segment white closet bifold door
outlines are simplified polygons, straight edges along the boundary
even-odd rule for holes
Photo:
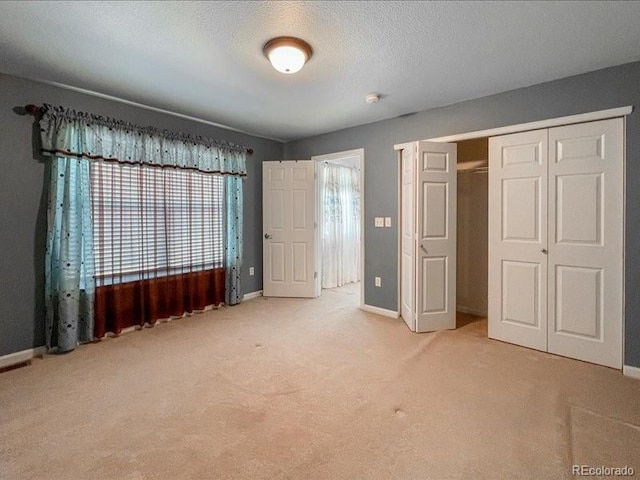
[[[489,337],[615,368],[622,367],[623,286],[624,164],[623,119],[612,119],[491,138],[489,144]]]
[[[400,292],[401,316],[411,331],[416,331],[415,312],[415,260],[416,256],[415,209],[415,172],[416,168],[415,161],[415,144],[412,144],[401,150],[401,252],[400,279],[401,285]]]
[[[623,224],[623,119],[608,120],[549,129],[549,196],[550,200],[549,217],[549,303],[548,308],[549,324],[548,347],[549,352],[616,368],[622,367]]]
[[[457,206],[457,146],[453,144],[418,141],[416,223],[417,236],[416,263],[416,332],[422,332],[455,329],[456,325],[456,232]]]
[[[547,346],[547,168],[547,129],[489,138],[489,247],[488,328],[489,337],[503,341],[545,351]]]

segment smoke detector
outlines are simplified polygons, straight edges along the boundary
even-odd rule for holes
[[[366,95],[365,99],[368,104],[374,104],[379,102],[380,98],[380,94],[375,93],[371,93],[371,94]]]

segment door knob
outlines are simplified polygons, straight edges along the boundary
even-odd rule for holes
[[[422,251],[426,254],[428,254],[428,252],[426,248],[421,244],[420,243],[420,247]]]
[[[264,237],[265,239],[269,239],[273,237],[267,233],[265,233]]]
[[[541,252],[546,255],[548,253],[547,249],[543,249],[545,248],[541,249]]]

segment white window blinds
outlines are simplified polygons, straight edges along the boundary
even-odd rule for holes
[[[223,237],[223,178],[219,175],[183,169],[125,165],[107,162],[91,162],[91,187],[94,222],[94,253],[98,285],[124,282],[222,267],[224,250]]]

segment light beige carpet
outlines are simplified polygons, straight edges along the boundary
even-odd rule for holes
[[[403,322],[366,313],[357,309],[357,286],[324,291],[320,299],[307,300],[259,298],[234,307],[196,315],[80,348],[64,356],[48,356],[28,367],[0,374],[0,478],[4,480],[43,479],[65,480],[220,479],[554,479],[571,478],[571,464],[631,466],[640,472],[640,382],[623,377],[621,372],[486,339],[486,322],[462,315],[456,331],[420,335],[409,332]]]

